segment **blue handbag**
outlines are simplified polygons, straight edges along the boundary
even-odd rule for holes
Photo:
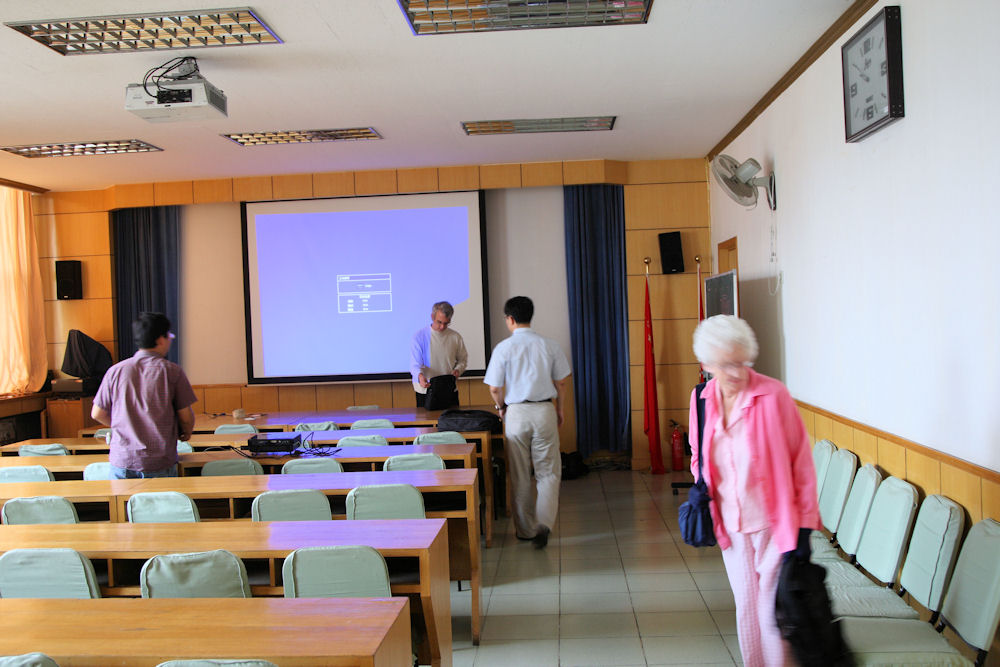
[[[698,547],[717,545],[714,533],[713,523],[709,506],[711,498],[702,474],[702,441],[704,429],[704,400],[700,395],[706,383],[701,383],[695,387],[698,424],[698,478],[689,490],[688,500],[681,504],[679,508],[679,523],[682,540],[688,545]]]

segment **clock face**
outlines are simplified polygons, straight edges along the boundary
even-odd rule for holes
[[[889,98],[887,45],[884,21],[878,21],[870,26],[853,40],[845,55],[848,69],[846,73],[848,110],[848,134],[853,134],[889,115]]]

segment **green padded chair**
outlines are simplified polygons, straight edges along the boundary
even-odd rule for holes
[[[111,432],[111,428],[107,427],[97,429],[93,436],[94,438],[105,439],[109,438]]]
[[[266,660],[246,659],[191,659],[189,660],[172,660],[160,663],[155,667],[265,667],[279,667],[276,664]]]
[[[946,625],[951,627],[961,639],[978,651],[976,665],[984,664],[1000,620],[1000,523],[992,519],[984,519],[972,527],[962,547],[945,597],[937,627],[917,619],[845,617],[839,621],[856,665],[967,665],[971,664],[939,633]]]
[[[3,525],[42,524],[71,524],[80,523],[75,506],[66,498],[59,496],[41,496],[33,497],[14,498],[7,501],[0,512]]]
[[[333,458],[325,457],[314,457],[316,458],[293,459],[286,462],[281,469],[281,474],[304,474],[327,473],[334,473],[343,472],[343,468],[339,461]]]
[[[821,495],[828,466],[833,454],[837,449],[835,445],[829,440],[823,439],[818,441],[814,444],[812,452],[817,482],[817,498]]]
[[[337,447],[371,446],[387,446],[388,442],[385,437],[377,434],[370,435],[354,435],[341,437],[336,444]]]
[[[251,508],[251,517],[253,521],[295,521],[330,520],[332,516],[329,502],[326,496],[318,490],[306,489],[267,490],[254,498]]]
[[[282,575],[285,598],[305,597],[310,598],[351,597],[391,597],[389,576],[386,564],[381,554],[370,546],[344,546],[331,546],[309,547],[297,549],[287,556],[282,567]]]
[[[371,404],[369,405],[356,405],[348,406],[347,409],[348,411],[352,411],[375,410],[380,409],[380,405]]]
[[[39,465],[31,465],[27,466],[18,466],[4,467],[0,468],[0,483],[9,482],[28,482],[51,481],[55,480],[52,473],[43,466]]]
[[[395,427],[391,420],[382,418],[377,418],[375,419],[361,419],[356,421],[351,424],[351,430],[366,429],[391,429]]]
[[[83,471],[83,480],[107,480],[112,479],[111,474],[111,464],[108,462],[96,462],[86,465]]]
[[[241,458],[218,460],[206,462],[202,468],[201,476],[222,476],[245,475],[260,475],[264,474],[263,468],[261,464],[253,459]]]
[[[854,556],[857,551],[872,502],[883,476],[873,464],[865,464],[856,472],[839,524],[836,538],[839,546],[849,556]],[[841,560],[841,555],[834,549],[824,537],[820,543],[815,540],[820,534],[814,531],[812,538],[812,561],[820,563],[826,560]]]
[[[18,456],[64,456],[69,455],[69,451],[61,444],[57,443],[24,445],[18,448]]]
[[[410,454],[397,455],[387,458],[383,464],[383,471],[417,470],[440,470],[445,469],[445,464],[443,459],[435,453],[414,453]]]
[[[182,493],[173,491],[163,492],[143,492],[132,495],[127,502],[127,514],[129,523],[177,523],[200,522],[200,516],[197,506],[191,498]]]
[[[325,421],[321,422],[316,422],[310,423],[306,422],[300,423],[295,426],[294,431],[320,431],[339,430],[339,428],[335,422],[329,421]]]
[[[415,437],[413,444],[466,444],[467,442],[463,436],[459,432],[453,431],[439,431],[435,432],[421,434]]]
[[[192,446],[188,441],[177,440],[177,453],[191,453],[194,451]]]
[[[141,594],[143,598],[250,598],[251,592],[245,566],[240,558],[225,550],[162,555],[155,556],[144,563],[140,573]]]
[[[0,667],[59,667],[57,663],[50,657],[42,653],[31,653],[13,656],[0,656]]]
[[[216,434],[231,434],[254,433],[258,432],[257,428],[251,424],[224,424],[217,427],[214,432]]]
[[[419,490],[409,484],[387,484],[383,485],[365,485],[352,489],[348,494],[346,500],[346,513],[348,519],[424,519],[425,515],[423,499]]]
[[[0,556],[0,598],[58,598],[91,599],[100,597],[100,591],[91,561],[75,550],[66,548],[46,548],[42,549],[13,549]]]

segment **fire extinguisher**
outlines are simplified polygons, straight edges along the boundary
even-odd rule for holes
[[[672,469],[675,471],[682,470],[684,465],[683,459],[684,449],[684,435],[680,424],[673,420],[670,421],[673,428],[671,439],[672,459]]]

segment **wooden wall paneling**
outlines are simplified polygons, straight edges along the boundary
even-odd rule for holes
[[[234,201],[233,192],[233,178],[225,178],[223,179],[217,179],[195,180],[192,184],[194,203],[209,203],[230,202]]]
[[[249,414],[277,412],[279,409],[278,388],[274,386],[249,385],[241,388],[241,392],[242,408]]]
[[[525,163],[521,165],[521,187],[537,187],[563,185],[563,167],[562,162],[542,162],[538,163]]]
[[[415,193],[438,192],[438,169],[434,168],[417,168],[413,169],[396,169],[397,187],[398,193]]]
[[[681,410],[689,408],[691,391],[697,383],[698,375],[698,364],[683,364],[661,365],[657,364],[656,369],[658,403],[659,409],[676,409]],[[630,387],[633,405],[643,405],[644,369],[642,365],[630,366]]]
[[[412,383],[408,382],[391,382],[392,396],[392,407],[402,408],[415,407],[416,401],[413,388]]]
[[[36,246],[40,257],[70,258],[94,255],[109,255],[111,251],[110,234],[110,220],[107,212],[35,216]]]
[[[391,407],[393,398],[391,383],[386,382],[382,383],[356,383],[354,387],[354,399],[356,405],[378,405],[384,408]]]
[[[699,322],[696,318],[684,319],[653,320],[652,327],[655,359],[658,364],[697,363],[692,347],[693,332]],[[645,343],[644,322],[640,320],[632,320],[628,322],[629,336],[629,357],[632,364],[641,366],[644,361]]]
[[[77,329],[98,341],[115,339],[112,299],[82,299],[78,300],[44,301],[46,328],[46,340],[52,343],[65,342],[69,329]]]
[[[313,181],[313,191],[315,197],[346,197],[355,195],[355,175],[353,171],[347,172],[334,172],[316,173],[312,175]]]
[[[196,402],[192,407],[196,413],[201,413],[206,412],[205,407],[205,387],[200,385],[196,385],[192,387],[197,398]]]
[[[460,405],[465,406],[472,405],[471,398],[471,392],[470,385],[474,380],[460,378],[457,383],[457,389],[459,396]]]
[[[709,227],[710,223],[708,188],[704,182],[696,183],[655,184],[625,186],[624,191],[626,229],[674,229],[698,227]]]
[[[981,478],[977,475],[946,463],[942,463],[940,467],[941,481],[941,493],[964,507],[969,514],[968,518],[974,523],[983,519],[982,490]]]
[[[233,200],[238,202],[260,200],[269,200],[273,199],[272,180],[270,176],[258,176],[254,177],[238,177],[233,179]]]
[[[146,207],[155,205],[154,183],[143,183],[141,184],[129,184],[112,186],[108,191],[107,202],[109,210],[138,207]]]
[[[605,182],[615,184],[624,185],[629,182],[628,167],[628,162],[612,160],[605,160]]]
[[[906,479],[906,449],[901,445],[884,438],[877,438],[878,464],[885,474]]]
[[[48,301],[52,301],[56,300],[55,269],[56,258],[47,258],[39,257],[39,269],[42,286],[42,292],[43,300]],[[84,289],[86,292],[87,286],[87,281],[84,277]],[[83,271],[87,271],[84,266]]]
[[[982,479],[981,484],[982,507],[981,512],[983,518],[987,518],[1000,519],[1000,483],[985,479]]]
[[[855,428],[853,437],[854,443],[854,451],[859,459],[859,465],[870,464],[877,465],[878,461],[878,438],[873,434],[863,430]]]
[[[853,452],[855,451],[853,439],[854,433],[854,428],[850,425],[839,420],[833,419],[832,424],[833,436],[832,440],[836,444],[838,448],[845,448]]]
[[[906,480],[917,487],[921,492],[923,497],[941,492],[941,465],[938,460],[907,448],[906,453]]]
[[[111,262],[111,255],[99,255],[97,256],[82,256],[73,258],[81,261],[81,276],[84,299],[101,298],[111,299],[112,295]],[[51,301],[56,300],[56,289],[55,266],[57,258],[40,258],[39,263],[44,300]]]
[[[605,160],[580,160],[576,161],[564,161],[562,164],[562,177],[564,185],[607,183],[606,177]]]
[[[397,178],[395,169],[355,171],[355,187],[357,195],[397,194]]]
[[[204,412],[210,414],[222,413],[223,414],[231,414],[236,408],[242,408],[242,387],[238,385],[211,385],[204,388],[205,395],[204,402]]]
[[[810,410],[800,405],[797,407],[806,430],[810,438],[811,444],[814,444],[816,440],[815,435],[815,419],[814,421],[815,414]]]
[[[627,183],[632,184],[660,183],[703,182],[708,181],[708,161],[702,158],[695,159],[663,160],[633,161],[627,163]]]
[[[316,389],[314,385],[283,385],[278,387],[278,403],[279,411],[286,412],[297,412],[302,411],[309,412],[313,412],[317,411]]]
[[[633,470],[641,470],[649,468],[651,461],[648,439],[644,431],[644,412],[640,410],[632,410],[631,415],[632,456],[631,458]],[[671,437],[672,433],[671,420],[675,421],[683,426],[686,431],[688,424],[688,409],[682,410],[659,410],[661,453],[661,457],[666,468],[671,471],[672,455]],[[689,457],[685,457],[681,470],[689,471]]]
[[[441,191],[457,191],[478,190],[480,186],[479,166],[454,166],[450,167],[438,167],[438,189]]]
[[[493,400],[489,392],[489,388],[482,380],[482,378],[471,378],[469,388],[470,393],[469,402],[470,405],[493,405]]]
[[[684,274],[668,275],[649,275],[651,312],[653,319],[681,319],[698,318],[698,284],[695,274]],[[643,320],[644,314],[645,276],[627,276],[629,320]]]
[[[307,174],[300,174],[278,175],[272,176],[272,195],[274,199],[305,199],[313,197],[313,174],[305,173]]]
[[[109,194],[108,190],[91,190],[87,191],[53,192],[32,196],[32,210],[35,215],[44,215],[74,213],[100,212],[109,210],[108,201]]]
[[[480,188],[485,189],[521,188],[521,164],[509,164],[483,165],[479,167],[480,179]]]
[[[833,441],[834,434],[833,429],[832,419],[824,415],[816,414],[814,418],[815,430],[815,436],[816,440],[820,440],[827,439]]]
[[[706,228],[656,229],[626,230],[626,274],[631,275],[645,274],[644,258],[648,256],[651,260],[649,267],[650,274],[663,274],[659,246],[659,234],[672,231],[679,231],[681,236],[681,245],[685,273],[697,273],[697,264],[694,257],[700,255],[702,259],[702,275],[708,275],[711,271],[711,245],[710,230]]]
[[[316,386],[316,396],[317,410],[321,411],[342,410],[356,404],[354,400],[354,385],[349,383],[338,383],[336,384],[324,384]]]
[[[41,215],[35,214],[33,217],[36,248],[39,258],[54,257],[58,254],[56,248],[57,242],[55,230],[56,215]]]
[[[193,194],[193,181],[179,181],[177,182],[165,182],[153,184],[154,194],[154,206],[181,205],[186,205],[194,203]]]

